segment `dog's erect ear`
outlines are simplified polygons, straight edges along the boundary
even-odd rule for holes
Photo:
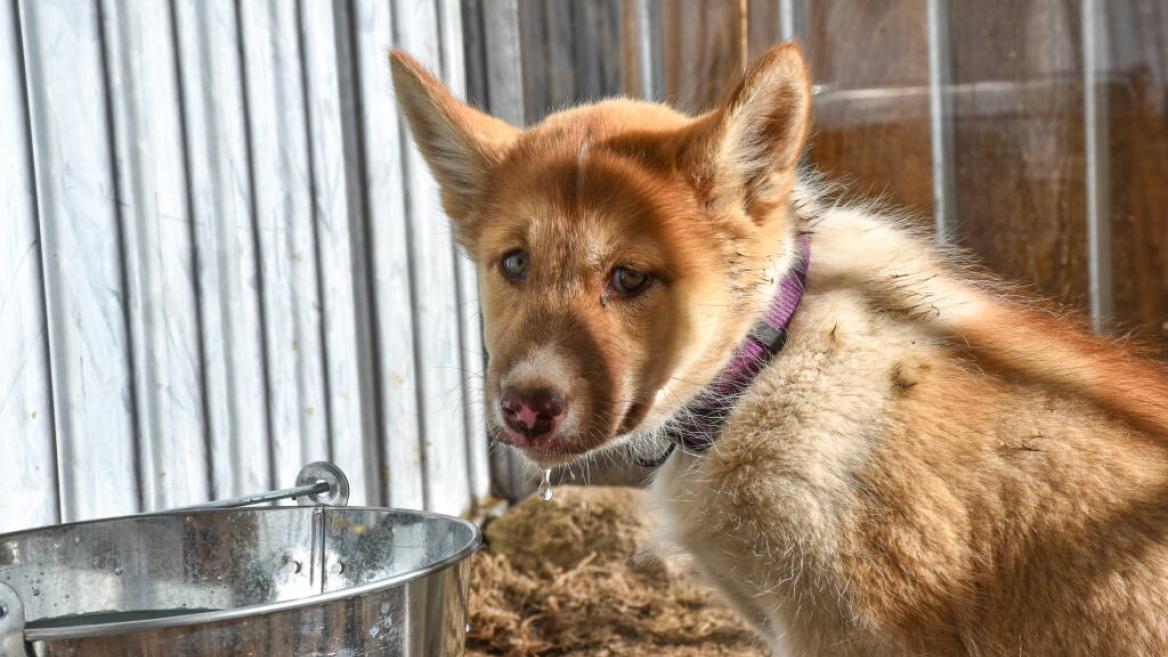
[[[410,125],[414,138],[441,187],[443,203],[448,214],[458,223],[462,222],[480,201],[493,168],[503,157],[519,131],[513,126],[472,108],[458,100],[416,60],[402,51],[394,49],[390,55],[392,76],[398,102]]]
[[[738,84],[732,88],[718,108],[699,119],[689,149],[689,158],[697,158],[713,185],[711,196],[719,200],[741,203],[746,215],[760,223],[788,196],[810,127],[811,89],[810,74],[799,48],[793,44],[782,44],[772,48],[753,63]]]

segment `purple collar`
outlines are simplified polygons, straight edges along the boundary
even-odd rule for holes
[[[797,240],[798,258],[794,266],[779,284],[766,312],[737,350],[730,361],[715,378],[665,430],[671,446],[658,459],[638,462],[645,467],[661,466],[677,447],[692,452],[701,452],[710,448],[718,439],[723,423],[740,396],[749,387],[775,354],[782,350],[787,340],[787,329],[803,294],[810,257],[810,243],[805,236]]]

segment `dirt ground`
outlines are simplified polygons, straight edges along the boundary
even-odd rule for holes
[[[641,523],[640,490],[630,488],[558,486],[547,503],[532,496],[486,526],[486,548],[474,557],[471,586],[471,628],[467,642],[469,656],[544,657],[763,657],[767,654],[748,629],[698,581],[688,561],[670,559],[667,563],[649,553],[647,528]]]

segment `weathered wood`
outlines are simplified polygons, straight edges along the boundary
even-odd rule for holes
[[[659,70],[654,67],[653,46],[659,43],[660,25],[654,22],[650,8],[659,6],[647,0],[622,0],[620,22],[621,94],[635,98],[654,99],[656,95],[654,85],[659,75]]]
[[[928,222],[933,205],[931,144],[929,121],[927,35],[924,3],[916,0],[884,0],[859,4],[842,0],[810,3],[806,15],[806,33],[801,37],[819,92],[815,98],[814,129],[810,147],[811,162],[830,176],[846,183],[852,192],[866,197],[881,196],[918,214]]]
[[[1168,158],[1168,69],[1168,8],[1155,0],[1126,0],[1105,3],[1109,38],[1107,51],[1108,73],[1106,78],[1111,187],[1109,202],[1111,208],[1114,296],[1119,331],[1131,331],[1159,346],[1162,353],[1168,357],[1168,174],[1165,169]]]
[[[752,60],[762,54],[773,45],[784,41],[782,20],[781,0],[749,0],[747,4],[747,50],[748,60]]]
[[[662,0],[661,17],[665,92],[668,102],[687,112],[698,113],[715,106],[731,82],[741,74],[746,62],[746,42],[739,2],[709,2],[698,0]]]
[[[31,81],[29,101],[35,175],[44,259],[45,291],[63,520],[77,520],[138,510],[140,502],[136,468],[134,408],[121,243],[114,202],[116,185],[109,133],[99,8],[96,2],[63,1],[23,2],[20,7],[27,79]]]
[[[486,108],[489,104],[488,100],[486,62],[486,47],[481,0],[462,0],[459,4],[463,37],[462,42],[464,57],[466,101],[479,108]]]
[[[54,416],[51,398],[42,271],[42,242],[39,237],[24,79],[22,51],[16,4],[0,6],[0,43],[9,47],[0,46],[0,98],[10,99],[0,110],[0,204],[4,209],[5,220],[0,222],[0,355],[0,436],[7,436],[3,450],[5,468],[9,480],[0,517],[0,532],[58,521],[58,501],[54,435]]]
[[[238,44],[239,32],[234,4],[226,0],[175,3],[177,36],[196,269],[200,297],[199,312],[203,344],[201,364],[206,397],[208,444],[212,473],[212,498],[234,497],[273,488],[268,447],[268,418],[258,291],[256,247],[251,216],[253,196],[247,149],[246,115]]]
[[[486,52],[486,67],[487,109],[493,114],[514,125],[520,126],[524,124],[524,103],[522,82],[524,71],[520,47],[518,9],[517,0],[497,0],[482,6],[483,41]]]
[[[1074,306],[1085,306],[1087,253],[1084,187],[1083,100],[1078,4],[1053,0],[1021,4],[996,0],[982,3],[953,3],[949,10],[954,84],[972,87],[973,93],[959,93],[954,100],[954,150],[957,185],[956,207],[959,238],[1002,275],[1037,286],[1043,293]]]
[[[550,45],[547,34],[548,10],[559,8],[567,10],[568,6],[563,3],[550,3],[539,0],[521,0],[517,4],[520,42],[520,49],[523,59],[523,69],[522,84],[525,121],[527,125],[533,125],[549,112],[552,106],[549,96],[548,81],[552,74],[549,70],[574,75],[574,71],[570,58],[566,66],[556,66],[551,61]],[[572,44],[569,39],[568,48]]]
[[[620,94],[622,89],[621,78],[620,22],[621,18],[620,0],[590,0],[586,2],[570,3],[573,10],[575,66],[576,70],[576,96],[579,102],[589,102]],[[553,31],[551,35],[553,40],[560,36]]]

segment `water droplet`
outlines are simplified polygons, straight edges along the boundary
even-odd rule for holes
[[[551,472],[551,468],[545,468],[543,471],[543,477],[538,490],[538,496],[540,500],[546,502],[551,500],[553,496],[553,488],[550,480]]]
[[[116,567],[114,570],[114,574],[118,576],[122,575],[124,573],[124,569],[120,567]]]
[[[41,590],[40,592],[39,588],[34,587],[33,589],[32,587],[32,596],[35,597],[39,597],[41,594]]]
[[[471,629],[471,625],[468,621],[465,626],[465,632],[469,634],[471,632],[472,628]]]

